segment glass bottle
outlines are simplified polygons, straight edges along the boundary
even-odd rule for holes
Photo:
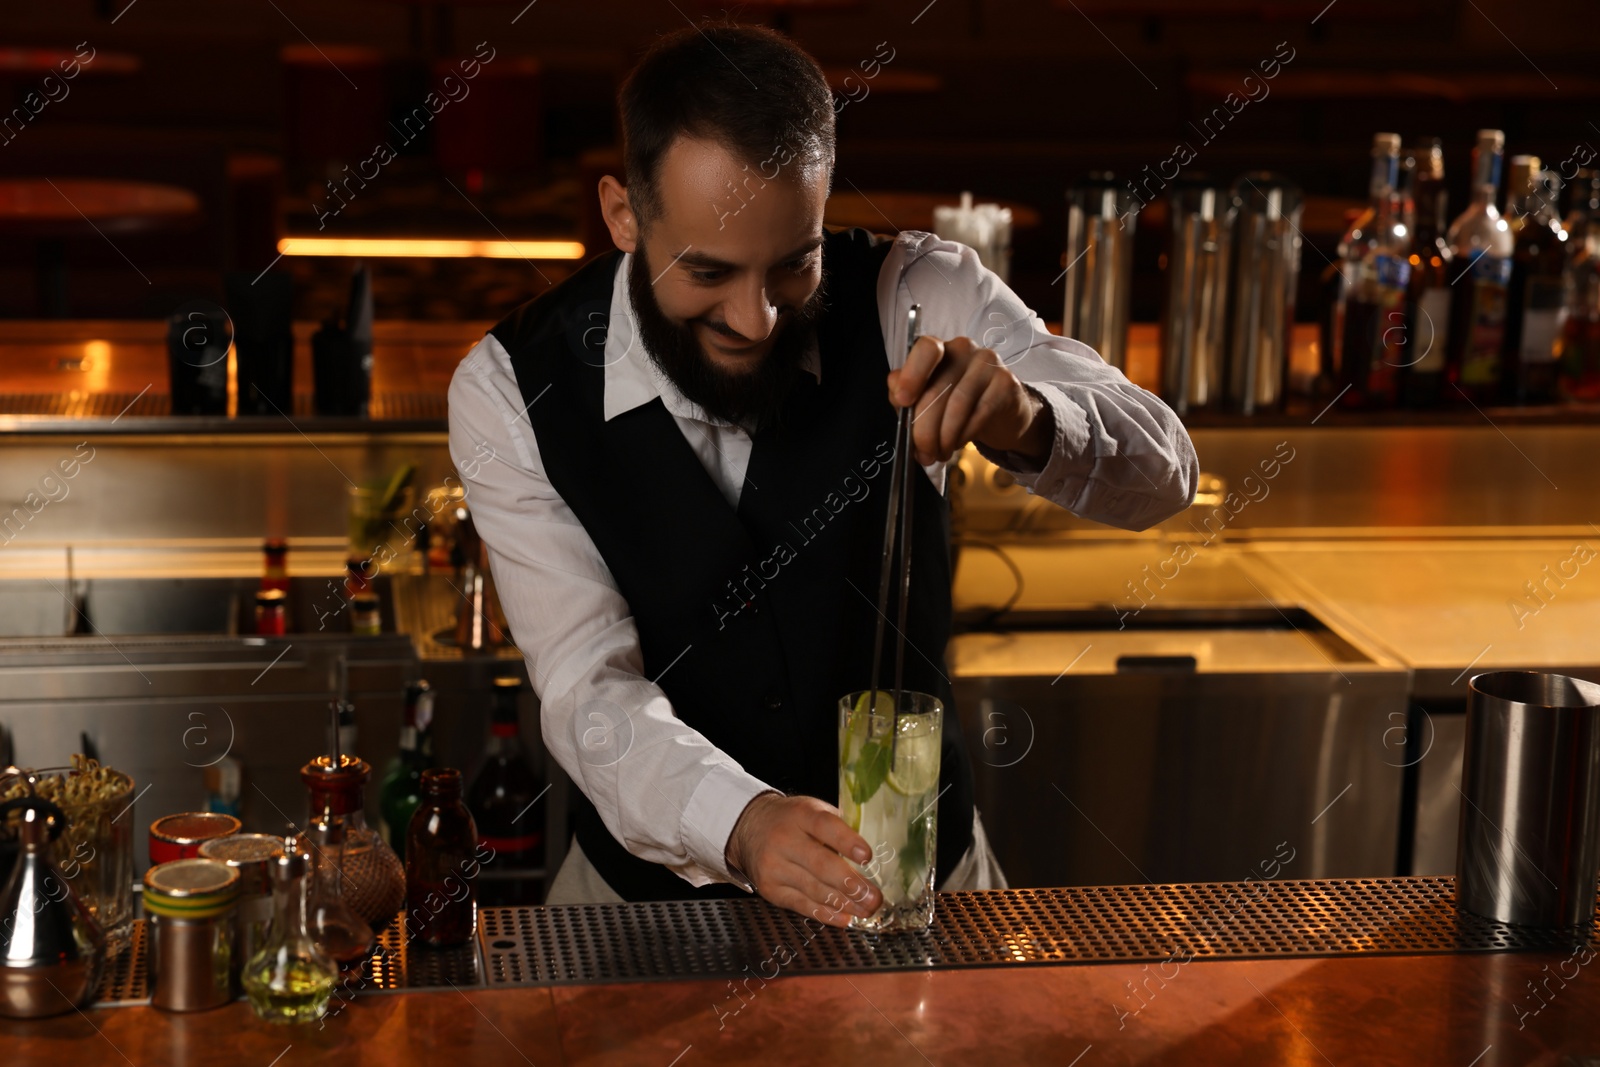
[[[414,813],[407,832],[407,935],[435,948],[470,943],[476,931],[478,883],[477,829],[470,812],[462,800],[461,772],[455,768],[427,769],[421,775],[423,798]]]
[[[325,814],[342,818],[344,837],[338,860],[344,875],[341,886],[352,909],[377,931],[391,922],[405,900],[405,868],[386,841],[367,825],[364,809],[364,789],[371,772],[368,763],[341,751],[335,764],[333,756],[318,756],[302,768],[301,777],[310,792],[309,811],[314,817]]]
[[[1569,314],[1567,318],[1559,382],[1562,395],[1569,400],[1600,401],[1600,169],[1579,169],[1572,184],[1573,198],[1565,225],[1569,233],[1567,274]]]
[[[1343,251],[1342,285],[1335,309],[1334,345],[1338,360],[1336,386],[1340,391],[1340,405],[1352,408],[1392,406],[1397,400],[1400,369],[1408,356],[1403,308],[1410,278],[1409,239],[1399,192],[1399,134],[1378,132],[1373,139],[1368,213],[1356,221],[1341,243]]]
[[[1426,408],[1438,405],[1442,398],[1450,322],[1451,276],[1452,254],[1445,236],[1448,225],[1448,202],[1441,140],[1424,137],[1420,146],[1405,150],[1412,162],[1413,183],[1409,215],[1412,234],[1410,286],[1407,293],[1406,334],[1409,351],[1401,378],[1401,396],[1404,407]]]
[[[1513,241],[1509,227],[1494,204],[1499,179],[1504,142],[1502,130],[1480,130],[1472,159],[1473,202],[1453,221],[1446,237],[1455,262],[1452,268],[1452,309],[1446,371],[1450,397],[1458,400],[1463,397],[1475,404],[1496,402],[1500,397],[1507,289],[1510,278]]]
[[[351,631],[353,635],[364,636],[377,635],[382,632],[381,611],[381,600],[375,592],[370,591],[358,594],[351,599]]]
[[[257,1017],[277,1023],[310,1022],[324,1015],[339,977],[338,966],[319,946],[309,931],[307,906],[310,886],[307,857],[298,851],[293,837],[284,839],[282,848],[268,862],[273,898],[273,918],[265,941],[246,963],[240,980]]]
[[[286,591],[279,589],[261,589],[255,595],[255,634],[262,636],[284,636],[287,631]]]
[[[288,545],[286,540],[281,538],[269,538],[263,544],[263,574],[259,589],[266,590],[278,589],[287,592],[290,586],[287,568]]]
[[[513,676],[494,678],[492,723],[485,761],[472,782],[466,799],[487,854],[478,900],[485,905],[511,905],[537,903],[537,875],[516,876],[513,872],[530,872],[542,866],[544,858],[545,805],[543,799],[544,783],[528,762],[519,733],[518,701],[522,683],[520,678]]]
[[[345,877],[341,865],[341,856],[346,834],[345,822],[336,815],[314,819],[305,835],[313,857],[313,879],[307,910],[308,928],[320,947],[335,962],[342,973],[358,971],[362,962],[371,952],[375,944],[373,928],[345,899]]]
[[[1513,234],[1512,270],[1507,295],[1506,325],[1503,354],[1507,400],[1521,404],[1551,403],[1556,399],[1558,370],[1566,317],[1565,290],[1568,235],[1557,214],[1554,175],[1543,171],[1538,156],[1515,156],[1508,171],[1506,216]]]
[[[407,831],[411,818],[422,798],[421,773],[434,764],[431,729],[434,695],[427,680],[419,680],[406,686],[404,719],[400,734],[398,755],[387,769],[380,787],[380,812],[384,836],[399,857],[404,862]]]

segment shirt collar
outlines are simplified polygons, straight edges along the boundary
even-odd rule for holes
[[[673,415],[719,426],[730,425],[707,414],[700,407],[684,397],[644,350],[628,288],[631,254],[624,254],[614,276],[609,325],[604,352],[604,375],[603,413],[606,420],[660,397],[668,411]],[[820,354],[813,335],[802,358],[801,367],[820,381]]]

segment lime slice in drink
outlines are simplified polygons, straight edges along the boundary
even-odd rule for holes
[[[892,713],[894,705],[892,695],[888,690],[880,689],[875,691],[876,696],[873,706],[875,715],[887,717]],[[869,697],[874,691],[863,691],[858,697],[853,708],[852,719],[866,711],[868,704]]]
[[[887,782],[891,789],[904,796],[917,796],[937,787],[938,780],[939,737],[932,733],[921,736],[901,736],[898,741],[895,761],[887,776]]]

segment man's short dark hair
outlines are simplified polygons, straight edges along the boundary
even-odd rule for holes
[[[758,26],[711,25],[680,30],[657,40],[630,74],[619,92],[627,189],[631,205],[642,226],[660,214],[662,203],[656,182],[664,153],[680,135],[706,140],[726,147],[767,181],[792,167],[821,166],[830,185],[835,151],[833,96],[816,61],[784,35]]]

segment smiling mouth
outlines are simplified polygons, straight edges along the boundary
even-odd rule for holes
[[[733,355],[750,355],[764,347],[766,342],[762,341],[743,345],[733,345],[724,340],[722,335],[707,328],[708,341],[711,346],[723,353]]]

